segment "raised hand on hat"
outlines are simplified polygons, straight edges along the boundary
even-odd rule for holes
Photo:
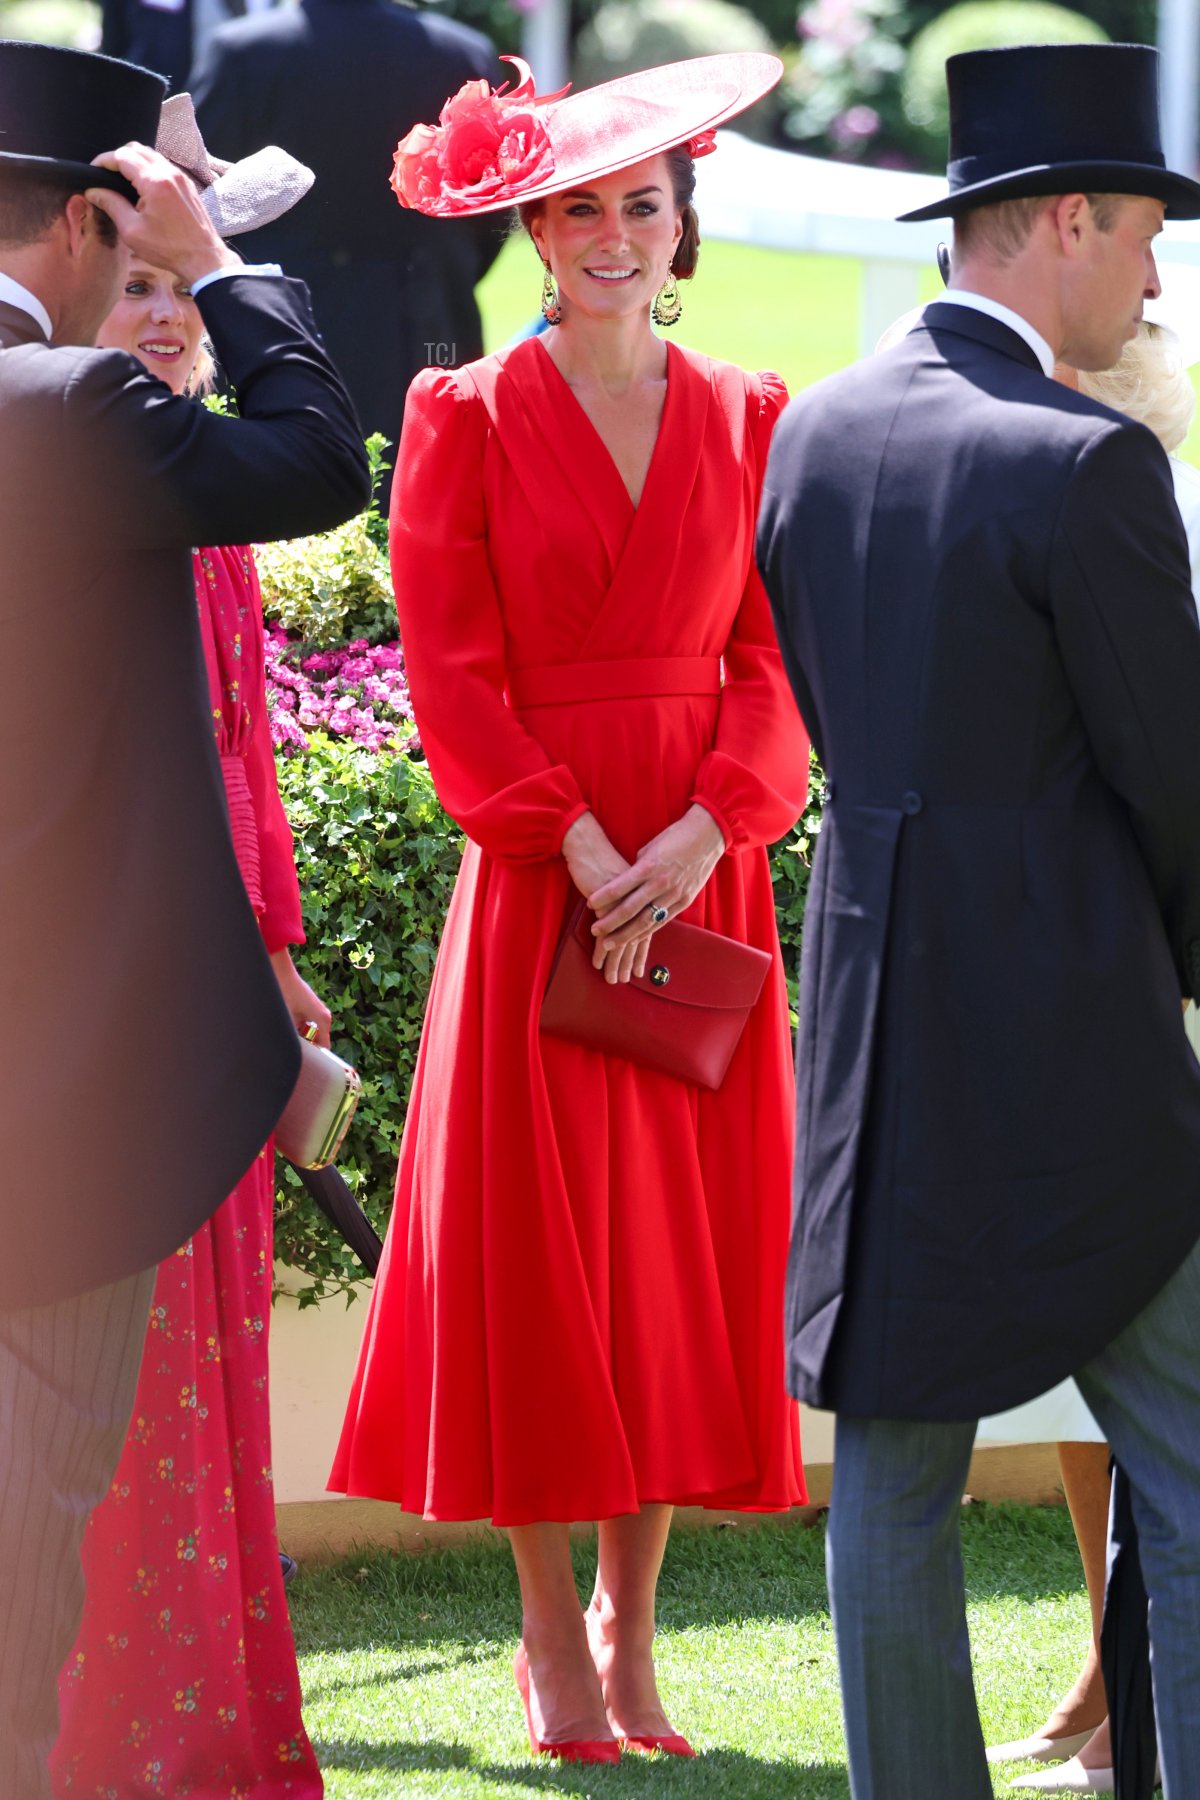
[[[108,188],[87,189],[87,199],[111,219],[123,242],[134,255],[151,266],[168,269],[188,284],[223,268],[239,267],[242,259],[221,239],[203,206],[193,180],[155,150],[133,142],[94,159],[96,165],[122,174],[138,192],[137,206]]]

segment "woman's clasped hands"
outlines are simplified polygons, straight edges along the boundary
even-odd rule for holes
[[[687,910],[705,885],[725,850],[724,835],[710,812],[695,802],[685,814],[641,848],[635,862],[629,863],[612,844],[592,812],[581,815],[566,832],[562,848],[572,880],[596,916],[594,965],[613,984],[644,975],[655,929]]]

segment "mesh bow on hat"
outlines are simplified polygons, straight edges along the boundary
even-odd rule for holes
[[[193,180],[209,218],[223,239],[257,229],[278,219],[308,193],[316,178],[311,170],[278,146],[269,146],[232,164],[208,153],[199,129],[191,96],[185,92],[163,102],[155,148]]]

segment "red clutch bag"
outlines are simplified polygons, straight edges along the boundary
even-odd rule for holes
[[[667,923],[655,933],[645,974],[625,984],[609,984],[593,965],[592,915],[582,898],[568,916],[555,956],[540,1015],[540,1029],[547,1034],[652,1068],[682,1081],[713,1090],[721,1086],[751,1010],[759,996],[772,960],[769,953],[703,928],[678,922]]]

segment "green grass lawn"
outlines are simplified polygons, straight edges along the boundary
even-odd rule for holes
[[[783,376],[793,394],[857,358],[862,264],[850,258],[794,254],[712,240],[704,242],[697,278],[681,285],[685,314],[671,335],[693,348],[751,369],[774,369]],[[496,349],[537,316],[541,284],[540,263],[524,233],[510,240],[479,290],[488,349]],[[1200,467],[1200,419],[1177,454]],[[921,299],[933,299],[942,289],[936,270],[930,268],[922,278]],[[1200,368],[1191,371],[1200,392]]]
[[[333,1800],[397,1795],[478,1800],[552,1794],[714,1800],[848,1800],[833,1640],[823,1573],[823,1530],[765,1524],[678,1532],[670,1543],[660,1589],[660,1676],[668,1712],[701,1753],[696,1763],[628,1756],[618,1768],[574,1768],[531,1759],[510,1668],[520,1607],[508,1550],[491,1544],[413,1557],[375,1554],[304,1574],[291,1593],[309,1728]],[[964,1513],[964,1541],[977,1679],[985,1733],[993,1742],[1034,1730],[1076,1674],[1090,1627],[1079,1562],[1065,1509],[974,1507]],[[590,1548],[580,1545],[577,1568],[582,1594],[590,1590]]]

